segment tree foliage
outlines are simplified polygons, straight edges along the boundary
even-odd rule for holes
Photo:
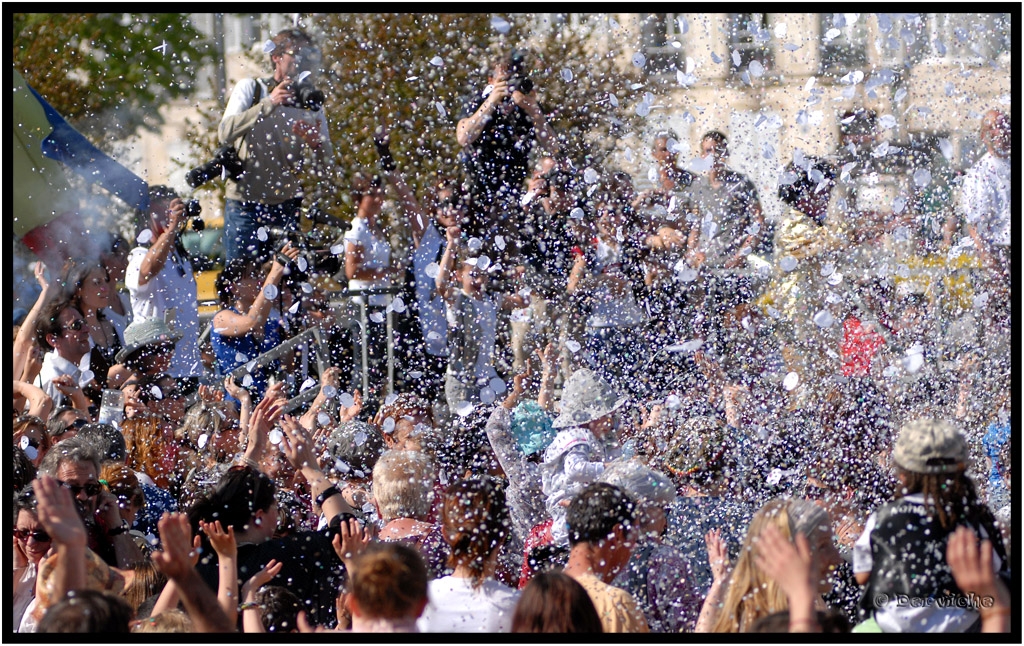
[[[81,132],[97,145],[109,150],[113,142],[129,137],[141,126],[156,132],[163,122],[158,108],[169,101],[193,95],[198,71],[213,58],[213,45],[191,23],[186,14],[156,13],[13,13],[13,62],[31,86]]]

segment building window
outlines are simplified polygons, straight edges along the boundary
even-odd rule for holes
[[[744,71],[751,70],[751,76],[759,76],[758,70],[770,70],[773,66],[773,57],[770,43],[771,39],[768,14],[761,13],[730,14],[729,28],[730,50],[730,68],[733,73],[739,74]],[[755,65],[751,69],[751,63],[756,61]]]
[[[880,24],[883,28],[880,45],[885,49],[888,57],[894,58],[901,53],[911,65],[929,59],[980,64],[1011,51],[1011,15],[1002,13],[984,14],[949,13],[945,14],[910,14],[899,17],[880,13]]]
[[[641,40],[646,61],[644,69],[647,74],[652,75],[672,73],[678,69],[682,50],[682,32],[681,23],[683,19],[681,14],[661,13],[659,14],[646,14],[641,16]]]
[[[821,73],[832,72],[844,74],[849,71],[864,68],[867,63],[867,39],[866,16],[858,13],[826,13],[819,14],[821,41]]]

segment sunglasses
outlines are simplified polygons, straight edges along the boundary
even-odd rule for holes
[[[102,491],[102,486],[98,483],[89,483],[85,485],[74,485],[61,481],[57,481],[61,486],[68,489],[76,498],[83,490],[89,498],[97,496]]]
[[[82,319],[75,319],[72,323],[68,325],[61,328],[65,330],[80,331],[85,325],[85,321]]]
[[[31,531],[26,529],[21,529],[15,528],[13,531],[16,538],[22,541],[26,541],[31,537],[38,543],[51,542],[51,536],[44,531],[40,530]]]

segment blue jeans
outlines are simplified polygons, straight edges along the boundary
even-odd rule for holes
[[[298,231],[298,213],[302,201],[301,197],[288,200],[280,204],[268,205],[256,202],[244,202],[226,198],[223,237],[226,261],[241,257],[268,259],[273,253],[276,237],[269,230],[264,241],[259,240],[258,231],[261,227],[272,228],[281,228],[291,231]]]

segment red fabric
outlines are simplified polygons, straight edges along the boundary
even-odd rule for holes
[[[553,519],[549,519],[544,522],[537,525],[532,528],[528,536],[524,542],[524,550],[522,566],[521,567],[518,588],[523,590],[533,575],[533,571],[530,567],[528,561],[529,554],[534,548],[552,544],[553,540],[551,530],[553,523]]]
[[[858,318],[851,316],[843,321],[843,340],[840,347],[842,362],[842,374],[848,377],[869,375],[872,360],[884,343],[884,338],[876,331],[866,328]]]

